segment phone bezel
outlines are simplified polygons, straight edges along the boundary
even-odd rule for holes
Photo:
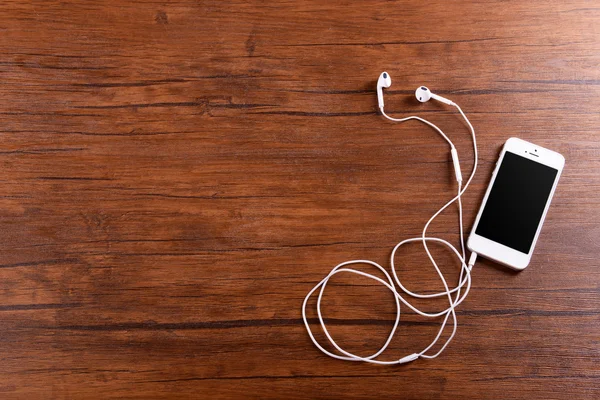
[[[511,138],[506,141],[503,147],[476,218],[467,243],[468,248],[472,251],[480,255],[517,270],[521,270],[527,267],[530,261],[548,210],[565,163],[564,157],[558,153],[517,138]],[[557,169],[558,171],[555,179],[530,249],[528,253],[524,253],[501,244],[479,235],[475,233],[481,216],[486,205],[498,171],[501,165],[506,152],[510,152],[547,166]]]

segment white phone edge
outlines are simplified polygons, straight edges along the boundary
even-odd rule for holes
[[[565,159],[561,154],[526,141],[521,139],[512,137],[507,140],[504,145],[495,167],[489,184],[477,215],[467,242],[467,246],[471,252],[475,252],[482,257],[487,258],[516,270],[523,270],[529,265],[542,227],[565,163]],[[481,216],[486,204],[497,174],[500,165],[507,151],[558,170],[543,213],[531,246],[529,253],[526,254],[476,234],[475,231],[477,227]]]

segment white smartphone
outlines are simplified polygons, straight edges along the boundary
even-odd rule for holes
[[[504,145],[467,243],[469,249],[477,254],[517,270],[522,270],[528,266],[565,162],[564,157],[558,153],[517,138],[510,138]]]

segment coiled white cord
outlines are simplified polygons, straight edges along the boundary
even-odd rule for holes
[[[410,120],[417,120],[428,125],[438,132],[450,145],[456,177],[458,184],[457,195],[450,200],[431,217],[424,226],[421,237],[410,238],[400,242],[393,248],[390,258],[390,264],[393,277],[379,264],[369,260],[353,260],[344,262],[338,265],[308,293],[303,302],[302,309],[302,315],[308,334],[317,348],[327,355],[337,359],[351,361],[362,361],[377,364],[387,365],[407,363],[418,358],[434,358],[441,354],[456,334],[457,326],[457,321],[455,309],[468,295],[471,285],[471,270],[476,260],[477,254],[472,252],[468,265],[466,261],[461,197],[468,187],[476,173],[478,158],[475,131],[469,120],[457,104],[448,100],[446,103],[455,106],[468,125],[472,137],[474,153],[474,164],[469,178],[463,188],[457,152],[452,142],[443,131],[434,124],[422,118],[415,116],[411,116],[399,119],[388,116],[384,111],[383,106],[380,107],[382,115],[393,122],[404,122]],[[380,349],[371,355],[367,356],[360,356],[347,351],[340,347],[331,336],[324,321],[321,310],[321,303],[325,288],[330,278],[341,272],[357,274],[379,282],[394,294],[396,305],[396,317],[395,322],[386,341]],[[411,354],[397,360],[383,361],[377,359],[387,348],[393,337],[400,321],[400,301],[417,314],[429,318],[444,317],[437,335],[429,345],[420,352]],[[397,275],[394,261],[396,252],[404,244],[419,241],[423,243],[424,248],[445,289],[441,292],[430,294],[422,294],[413,292],[404,287]],[[458,206],[461,252],[444,239],[426,236],[427,230],[432,221],[442,212],[457,200]],[[447,282],[430,251],[427,242],[436,242],[447,246],[461,262],[461,270],[458,284],[453,289],[449,289]],[[317,302],[317,314],[322,329],[330,343],[340,354],[333,353],[324,348],[315,338],[309,324],[306,314],[306,307],[309,299],[313,294],[320,287]],[[433,298],[447,296],[449,304],[448,308],[436,313],[430,313],[419,310],[401,295],[394,285],[394,281],[401,291],[410,296],[417,298]],[[438,351],[433,354],[426,354],[439,340],[450,316],[452,316],[453,324],[452,333]],[[368,264],[377,268],[382,272],[386,279],[355,269],[346,267],[355,264]],[[466,285],[465,289],[461,296],[461,290]],[[456,292],[455,298],[451,297]]]

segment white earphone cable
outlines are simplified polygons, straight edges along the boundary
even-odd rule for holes
[[[457,329],[457,321],[455,308],[464,301],[469,292],[471,285],[471,270],[476,260],[476,253],[472,253],[468,263],[466,263],[461,195],[466,191],[476,172],[478,157],[475,132],[469,120],[457,104],[444,98],[446,104],[455,106],[468,125],[472,137],[474,153],[474,164],[469,178],[463,188],[456,150],[452,142],[443,131],[434,124],[422,118],[415,116],[411,116],[403,118],[393,118],[384,113],[383,105],[379,108],[384,117],[395,122],[404,122],[410,120],[417,120],[433,128],[447,141],[451,148],[458,184],[457,195],[450,200],[431,217],[424,226],[421,237],[410,238],[400,242],[393,248],[390,258],[390,262],[393,279],[387,271],[378,263],[368,260],[353,260],[344,262],[334,267],[328,275],[309,291],[303,302],[302,309],[303,320],[309,335],[316,347],[328,356],[338,359],[350,361],[362,361],[377,364],[387,365],[404,363],[412,361],[420,357],[425,358],[434,358],[440,355],[454,337]],[[321,310],[321,302],[326,285],[331,277],[341,272],[357,274],[379,282],[390,290],[394,295],[396,306],[396,318],[394,324],[386,341],[380,349],[370,356],[359,356],[345,350],[338,345],[327,330]],[[393,338],[400,321],[400,302],[419,315],[430,318],[445,316],[436,336],[428,346],[420,352],[411,354],[398,360],[384,361],[375,359],[384,352]],[[394,261],[396,252],[403,244],[421,241],[424,248],[445,289],[441,292],[430,294],[422,294],[413,292],[404,287],[398,277]],[[445,240],[426,236],[427,230],[432,221],[442,212],[455,201],[458,201],[459,226],[460,230],[460,252],[451,244]],[[461,263],[459,282],[455,288],[449,289],[447,282],[430,251],[427,242],[436,242],[445,245],[457,256]],[[325,349],[315,338],[310,327],[306,314],[306,307],[309,299],[313,294],[320,287],[317,302],[317,314],[322,329],[330,344],[343,355],[333,353]],[[402,296],[394,285],[394,281],[399,288],[407,295],[417,298],[431,298],[448,296],[449,307],[440,312],[432,313],[421,311]],[[438,351],[432,355],[425,354],[437,343],[444,330],[451,314],[453,322],[453,329],[451,334]],[[386,280],[362,271],[345,267],[354,264],[367,264],[378,268],[384,275]],[[466,285],[465,289],[461,296],[461,289]],[[451,296],[456,293],[455,299]]]

